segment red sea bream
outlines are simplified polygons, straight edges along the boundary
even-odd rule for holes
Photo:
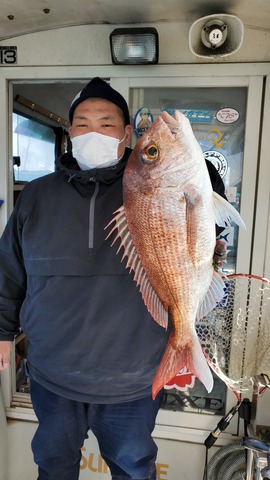
[[[127,256],[127,268],[134,272],[134,279],[138,284],[145,304],[155,321],[166,329],[169,316],[172,323],[172,330],[165,352],[153,381],[152,394],[154,399],[160,389],[178,373],[185,366],[199,378],[209,392],[213,386],[212,374],[199,342],[195,329],[195,321],[211,310],[222,297],[224,284],[221,276],[213,267],[213,255],[216,241],[215,232],[215,224],[223,226],[230,223],[230,219],[243,226],[243,221],[238,213],[228,202],[213,191],[202,151],[194,135],[188,119],[177,110],[173,117],[164,111],[138,141],[129,159],[123,178],[124,196],[123,205],[116,213],[114,226],[109,235],[117,229],[116,239],[121,238],[119,249],[124,248],[123,258]]]

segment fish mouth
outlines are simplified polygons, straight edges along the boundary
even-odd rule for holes
[[[164,111],[161,114],[161,119],[168,127],[172,135],[173,135],[176,137],[179,135],[182,127],[180,122],[179,121],[179,116],[177,120],[176,116],[171,116],[168,112]]]

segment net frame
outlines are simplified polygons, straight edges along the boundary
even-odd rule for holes
[[[211,368],[225,383],[239,399],[240,393],[253,390],[255,376],[263,374],[268,378],[270,374],[270,280],[256,275],[239,273],[224,277],[225,288],[223,298],[213,310],[196,323],[195,327],[204,353]]]

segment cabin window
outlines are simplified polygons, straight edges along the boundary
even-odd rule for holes
[[[42,124],[34,119],[31,119],[16,113],[13,113],[12,120],[13,144],[14,182],[28,182],[38,177],[45,175],[54,171],[55,151],[55,135],[52,128]]]

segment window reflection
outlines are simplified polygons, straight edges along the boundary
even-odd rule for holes
[[[52,128],[44,125],[34,119],[31,119],[13,112],[12,120],[13,142],[14,177],[15,182],[27,182],[39,177],[45,175],[54,171],[54,163],[55,135]]]

